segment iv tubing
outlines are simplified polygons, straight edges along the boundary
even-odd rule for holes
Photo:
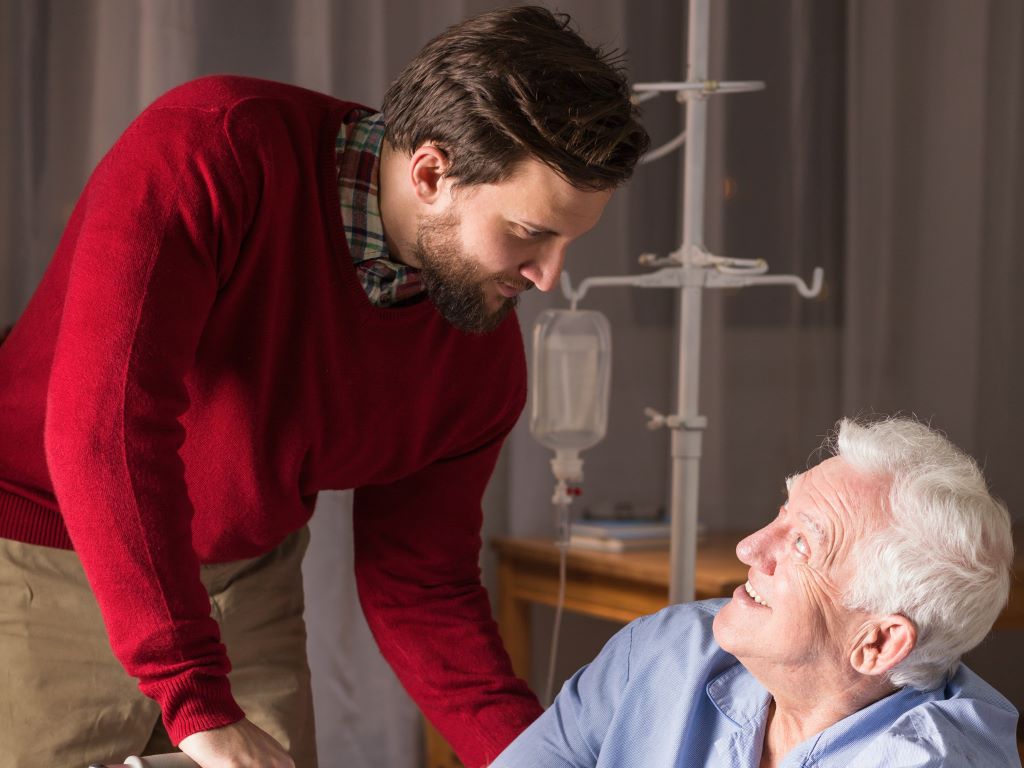
[[[544,697],[544,706],[550,706],[553,701],[553,690],[561,621],[564,609],[567,575],[567,551],[569,546],[571,523],[568,500],[556,501],[559,535],[559,541],[555,543],[559,550],[559,586],[556,604]],[[560,480],[559,485],[563,484]]]

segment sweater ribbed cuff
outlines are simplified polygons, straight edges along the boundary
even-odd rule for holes
[[[194,733],[225,726],[243,719],[245,715],[232,696],[227,677],[195,677],[183,676],[160,682],[139,685],[143,692],[157,701],[161,708],[166,729],[173,744],[178,745],[181,740]]]

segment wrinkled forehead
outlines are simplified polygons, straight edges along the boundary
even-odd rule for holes
[[[811,469],[785,478],[788,497],[785,506],[817,530],[831,529],[857,536],[866,534],[888,524],[889,518],[887,499],[889,484],[888,478],[863,473],[856,470],[840,457],[832,457]]]

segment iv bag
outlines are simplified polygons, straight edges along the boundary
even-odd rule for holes
[[[586,449],[600,441],[606,433],[611,369],[611,335],[609,322],[600,312],[585,310],[545,310],[538,318],[533,331],[533,370],[531,392],[531,434],[542,444],[557,451]]]

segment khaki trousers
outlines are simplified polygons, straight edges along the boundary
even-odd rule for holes
[[[142,695],[112,654],[98,608],[75,553],[0,539],[0,768],[84,768],[93,762],[121,762],[124,757],[173,751],[156,703]],[[306,653],[301,562],[310,534],[304,527],[264,557],[202,567],[201,578],[210,595],[211,615],[217,620],[233,666],[229,677],[234,697],[250,719],[287,747],[298,768],[316,768],[316,756],[311,689]]]

